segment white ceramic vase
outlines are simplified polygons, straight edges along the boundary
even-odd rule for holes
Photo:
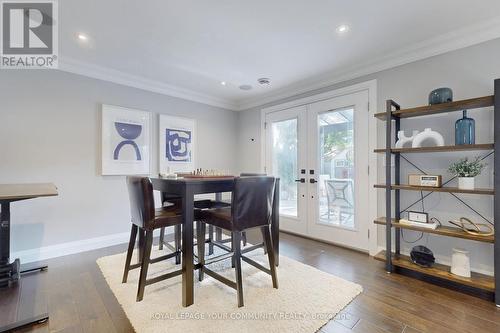
[[[412,147],[412,142],[415,136],[419,134],[419,131],[417,130],[413,130],[412,135],[413,136],[407,137],[405,134],[404,130],[400,130],[397,135],[398,137],[398,139],[396,143],[395,144],[395,148],[403,148],[406,146]]]
[[[433,141],[435,146],[444,146],[444,140],[443,136],[439,133],[435,131],[434,131],[430,128],[425,128],[425,130],[417,134],[413,139],[412,143],[412,147],[415,148],[422,147],[422,143],[425,141]]]
[[[451,273],[460,276],[470,278],[471,276],[470,263],[469,252],[465,250],[457,248],[453,248],[452,260],[451,267]]]
[[[473,177],[458,177],[458,187],[459,189],[468,190],[474,190],[475,186],[475,178]]]

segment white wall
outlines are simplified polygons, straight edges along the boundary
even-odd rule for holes
[[[500,77],[500,39],[492,41],[409,64],[339,84],[271,103],[259,107],[244,111],[239,114],[239,170],[256,171],[260,169],[261,162],[260,121],[260,110],[264,107],[278,104],[295,99],[373,79],[377,79],[378,103],[378,111],[385,112],[385,101],[392,98],[403,107],[426,105],[429,91],[439,87],[449,87],[453,89],[455,100],[482,96],[493,94],[493,80]],[[428,235],[416,244],[427,244],[442,263],[449,261],[452,247],[461,247],[471,250],[472,265],[475,269],[485,272],[492,272],[493,250],[492,245]],[[443,221],[461,216],[469,216],[480,222],[480,219],[447,194],[435,193],[425,200],[426,210]],[[457,112],[428,118],[405,120],[401,123],[403,128],[422,130],[426,127],[431,127],[441,132],[445,137],[446,142],[450,144],[454,143],[454,122],[462,115]],[[449,163],[465,155],[466,153],[449,153],[443,154],[410,155],[411,160],[432,173],[443,174],[446,180],[450,176],[445,172]],[[476,142],[481,143],[492,142],[492,112],[472,111],[471,115],[476,121]],[[477,196],[461,196],[492,220],[492,213],[493,202],[491,197]],[[492,159],[488,159],[490,166],[477,181],[479,186],[492,187]],[[371,118],[378,123],[378,146],[383,147],[385,143],[385,123]],[[402,206],[417,198],[418,192],[403,192]],[[380,189],[378,204],[379,215],[384,216],[384,191]],[[381,155],[378,160],[380,182],[385,181]],[[379,227],[379,245],[385,244],[384,227]],[[415,240],[419,233],[405,232],[406,240]],[[415,244],[402,244],[407,251]],[[403,162],[403,166],[408,171],[416,172]],[[481,152],[466,154],[474,157]]]
[[[100,115],[101,103],[117,105],[153,112],[153,147],[152,174],[158,174],[158,140],[157,136],[158,114],[178,115],[197,119],[198,138],[197,163],[199,167],[226,170],[235,170],[237,116],[234,112],[201,104],[62,72],[47,70],[4,70],[0,75],[0,183],[54,182],[59,190],[59,197],[41,198],[13,203],[11,208],[12,224],[11,250],[15,252],[50,247],[52,252],[66,249],[54,245],[99,237],[103,240],[113,240],[111,235],[129,232],[130,225],[128,198],[124,176],[100,176]]]

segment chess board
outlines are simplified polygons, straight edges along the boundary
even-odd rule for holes
[[[205,175],[183,174],[179,174],[178,176],[183,178],[196,179],[230,179],[235,178],[235,176],[229,175]]]

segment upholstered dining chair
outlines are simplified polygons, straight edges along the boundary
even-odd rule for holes
[[[215,245],[221,247],[220,245],[227,243],[232,243],[232,238],[224,239],[220,239],[221,232],[219,228],[215,227],[215,232],[219,234],[219,237],[214,237],[214,230],[213,226],[209,225],[209,229],[208,231],[210,243],[209,241],[209,254],[213,254],[213,246]],[[240,177],[249,177],[266,176],[266,173],[240,173]],[[242,232],[242,240],[243,246],[247,246],[247,237],[246,232]],[[218,204],[224,206],[220,208],[226,207],[230,207],[230,203],[222,202],[218,202]],[[204,208],[216,208],[214,207],[210,207],[210,204],[206,204]],[[223,245],[222,247],[224,250],[225,248]]]
[[[239,307],[244,306],[242,281],[241,260],[271,275],[273,287],[278,289],[275,260],[270,231],[270,227],[274,197],[275,177],[237,177],[234,181],[234,187],[231,207],[225,208],[206,209],[199,212],[197,218],[198,258],[201,265],[199,272],[199,280],[203,281],[204,273],[237,290],[238,302]],[[232,237],[232,253],[227,254],[205,261],[205,232],[206,224],[212,225],[221,228],[230,232]],[[264,236],[270,268],[269,269],[242,254],[241,243],[242,232],[253,228],[260,228]],[[232,258],[236,273],[236,282],[230,280],[207,268],[209,264],[222,260]]]
[[[182,217],[180,208],[176,205],[155,209],[152,183],[148,177],[127,176],[127,184],[130,201],[132,227],[131,232],[126,259],[122,283],[126,283],[129,271],[133,269],[140,268],[140,273],[138,289],[136,301],[142,301],[146,285],[149,285],[182,274],[181,269],[152,278],[148,280],[147,275],[149,264],[156,263],[170,258],[179,257],[181,252],[180,243],[174,252],[152,259],[150,259],[153,240],[153,230],[171,226],[180,226],[182,222]],[[131,260],[138,232],[145,233],[145,240],[143,248],[139,252],[139,262],[136,264],[131,264]]]

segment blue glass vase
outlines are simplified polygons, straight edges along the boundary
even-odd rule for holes
[[[455,144],[460,145],[475,144],[475,123],[474,119],[467,117],[467,110],[463,110],[463,117],[455,122]]]

